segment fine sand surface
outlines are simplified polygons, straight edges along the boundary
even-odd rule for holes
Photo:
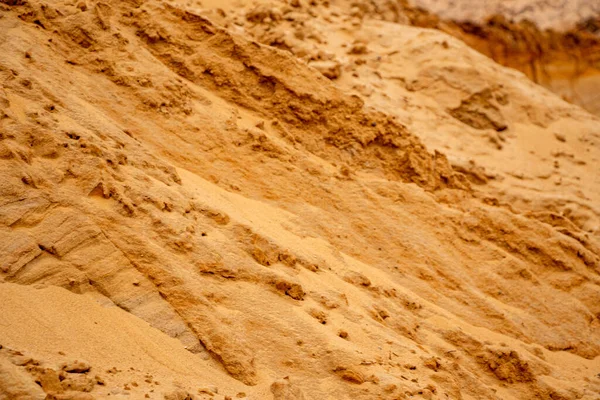
[[[418,28],[376,17],[395,10],[369,2],[273,1],[15,1],[3,0],[0,9],[0,399],[327,399],[599,399],[600,383],[600,119],[539,86],[520,73],[498,65],[455,38],[437,30]]]

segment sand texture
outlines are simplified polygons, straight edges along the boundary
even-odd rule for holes
[[[391,8],[368,8],[369,1],[263,1],[259,2],[126,0],[78,1],[0,0],[0,399],[314,400],[421,399],[600,399],[600,118],[537,85],[522,73],[499,65],[443,30],[414,27]]]

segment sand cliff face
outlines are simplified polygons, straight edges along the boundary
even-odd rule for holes
[[[595,399],[600,389],[600,186],[597,173],[600,157],[600,120],[532,83],[519,73],[501,67],[447,34],[375,19],[368,6],[294,1],[226,6],[222,11],[182,2],[110,1],[0,1],[0,398],[244,398],[259,399],[534,398]]]

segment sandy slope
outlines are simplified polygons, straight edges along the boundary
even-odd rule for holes
[[[0,282],[0,397],[12,398],[15,386],[43,398],[35,379],[54,398],[114,398],[181,398],[324,399],[469,398],[486,399],[533,398],[595,399],[600,389],[599,169],[599,119],[560,100],[518,74],[498,66],[455,40],[438,32],[367,20],[356,23],[347,8],[267,6],[254,12],[237,7],[225,15],[192,3],[148,1],[0,2]],[[83,359],[90,364],[81,370],[60,364]],[[290,49],[295,54],[259,44],[252,39]],[[321,74],[332,69],[337,76],[333,83]],[[353,41],[362,37],[370,41],[366,49]],[[198,13],[230,26],[223,29]]]
[[[545,87],[571,103],[576,104],[595,115],[600,115],[600,50],[600,3],[581,1],[487,1],[474,4],[470,1],[426,0],[417,2],[417,6],[407,0],[366,0],[354,1],[339,0],[322,2],[325,10],[332,15],[326,18],[327,24],[340,19],[351,22],[350,33],[365,20],[379,20],[425,28],[436,29],[456,37],[478,51],[502,65],[521,71],[536,83]],[[274,14],[279,16],[283,2],[273,2],[262,0],[243,2],[233,0],[204,3],[189,0],[181,3],[193,8],[213,11],[211,18],[219,18],[253,9],[256,4],[275,6],[279,11]],[[304,29],[312,29],[315,17],[325,15],[317,12],[296,21],[296,24],[305,24]],[[239,29],[246,23],[243,16],[230,25],[233,30]],[[319,37],[309,33],[295,37],[301,40],[311,39],[319,41]],[[296,17],[293,13],[284,18],[289,21]],[[257,22],[259,11],[249,22]],[[279,40],[272,34],[270,40]]]
[[[18,365],[14,370],[27,369],[36,374],[42,375],[49,370],[69,369],[63,366],[79,360],[92,368],[86,373],[64,373],[66,380],[81,381],[82,386],[91,384],[95,396],[101,399],[110,395],[118,398],[127,394],[138,398],[147,393],[155,395],[175,393],[179,387],[194,385],[199,389],[214,390],[216,382],[221,390],[233,394],[243,391],[243,386],[206,361],[184,349],[180,342],[151,327],[147,323],[116,307],[101,306],[91,297],[73,294],[61,288],[51,287],[39,289],[7,283],[1,285],[0,297],[3,305],[2,323],[0,333],[4,344],[11,345],[1,350],[3,362],[7,358]],[[28,349],[23,355],[15,354],[11,349]],[[14,391],[14,386],[1,388],[9,393]],[[24,374],[22,384],[31,379]]]
[[[264,43],[285,49],[302,58],[317,69],[336,68],[335,84],[360,98],[367,104],[396,117],[432,148],[448,155],[455,167],[467,175],[474,185],[486,184],[484,197],[493,192],[499,201],[523,211],[569,214],[569,219],[588,232],[597,232],[600,227],[600,198],[597,169],[600,162],[598,119],[568,104],[528,81],[520,74],[492,63],[459,41],[433,30],[420,29],[374,20],[354,21],[344,17],[343,8],[321,8],[320,12],[296,10],[266,23],[254,15],[282,12],[282,2],[249,7],[239,12],[246,20],[236,16],[231,19],[246,32]],[[330,14],[340,14],[341,18],[331,18]],[[592,184],[581,184],[582,179]]]

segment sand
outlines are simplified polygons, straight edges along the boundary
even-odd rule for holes
[[[488,17],[496,15],[504,15],[512,20],[519,21],[528,21],[532,22],[542,29],[554,29],[559,30],[568,29],[587,19],[597,17],[600,12],[600,4],[594,1],[582,0],[557,1],[553,0],[497,0],[485,1],[475,7],[471,0],[413,0],[412,3],[417,6],[422,7],[440,16],[455,20],[483,22]]]
[[[519,72],[501,66],[446,33],[376,17],[392,9],[363,10],[346,2],[210,2],[156,1],[29,1],[0,1],[0,355],[0,399],[164,398],[168,399],[598,399],[600,383],[600,118],[540,87]]]

